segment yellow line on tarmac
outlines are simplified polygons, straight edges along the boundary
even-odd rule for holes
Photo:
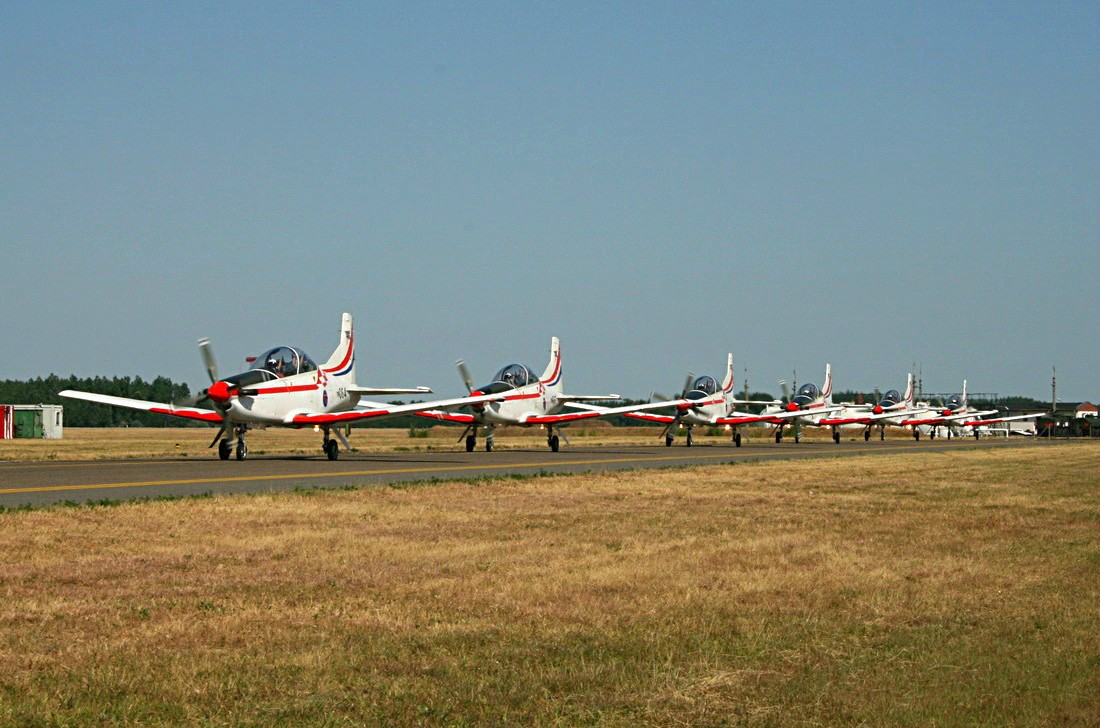
[[[502,463],[395,468],[368,470],[239,476],[89,484],[77,485],[34,486],[0,489],[0,495],[41,492],[57,492],[104,489],[151,487],[169,485],[190,485],[275,480],[315,479],[412,473],[454,472],[458,471],[519,469],[537,467],[551,467],[669,461],[730,459],[735,457],[734,453],[725,452],[718,454],[694,454],[690,456],[678,455],[571,460],[559,460],[525,463]],[[774,456],[775,452],[736,452],[736,457],[743,459],[761,457]],[[882,452],[884,447],[845,449],[842,453]],[[803,453],[791,452],[782,453],[784,457],[822,455],[821,450]]]

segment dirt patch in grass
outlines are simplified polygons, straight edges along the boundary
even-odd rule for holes
[[[1091,444],[803,462],[752,463],[687,469],[270,495],[0,513],[0,723],[19,725],[247,724],[330,725],[388,724],[819,725],[1089,724],[1097,722],[1100,690],[1100,447]]]

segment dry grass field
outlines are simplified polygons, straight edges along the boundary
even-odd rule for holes
[[[0,440],[0,461],[68,460],[90,460],[127,458],[216,457],[216,449],[208,448],[217,428],[193,428],[66,428],[61,440]],[[408,429],[354,428],[350,438],[352,446],[366,452],[420,451],[461,451],[463,446],[458,440],[462,427],[436,426],[415,430],[415,437]],[[573,445],[646,445],[663,446],[660,427],[612,427],[600,421],[567,428],[565,432]],[[308,429],[274,428],[248,433],[250,455],[274,454],[283,455],[320,454],[321,435]],[[546,448],[546,432],[538,428],[502,427],[497,429],[494,445],[496,449]],[[729,435],[721,431],[711,434],[697,428],[696,437],[700,443],[729,443]],[[771,442],[771,429],[746,428],[741,431],[748,441]],[[828,430],[808,427],[805,439],[829,440]],[[909,437],[901,430],[887,435],[892,439]],[[854,440],[859,433],[853,431],[844,437]],[[483,438],[479,437],[479,448],[483,446]],[[676,445],[684,444],[681,437]]]
[[[1083,444],[754,464],[564,477],[518,478],[6,512],[0,518],[0,724],[18,726],[147,725],[837,725],[1100,725],[1100,447]]]

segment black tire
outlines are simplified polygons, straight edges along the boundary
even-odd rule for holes
[[[492,452],[493,448],[493,442],[491,439],[487,439],[485,443],[485,451],[488,452]]]
[[[919,442],[920,438],[920,434],[919,430],[915,429],[914,430],[914,440]]]
[[[794,437],[795,442],[796,444],[800,442],[800,434],[796,434]]]
[[[665,437],[665,446],[667,447],[671,447],[673,443],[674,438],[670,435],[669,435]]]
[[[782,433],[778,431],[775,434],[775,443],[777,444],[781,443],[782,437]]]
[[[880,429],[880,441],[884,441],[885,439],[885,432],[883,428],[881,431]]]
[[[864,437],[865,441],[869,441],[870,437],[870,430],[866,430],[864,434]]]
[[[333,440],[329,440],[325,447],[325,449],[328,460],[333,461],[337,460],[339,456],[339,447],[337,441]]]
[[[228,460],[231,454],[232,448],[229,442],[224,440],[219,443],[218,453],[221,460]]]
[[[688,447],[692,447],[693,445],[693,436],[691,432],[689,431],[686,436],[686,446]]]
[[[236,450],[236,459],[239,461],[246,459],[248,452],[246,444],[243,438],[238,440]]]
[[[554,435],[549,438],[549,443],[550,449],[554,452],[558,452],[560,447],[559,437],[556,435]]]
[[[476,437],[472,435],[468,435],[465,440],[465,448],[467,452],[471,452],[475,449],[476,445]]]
[[[741,435],[738,431],[737,433],[735,433],[733,438],[735,447],[741,447],[742,441]]]
[[[839,444],[840,440],[840,435],[839,431],[834,431],[833,434],[833,438],[832,438],[835,444]]]

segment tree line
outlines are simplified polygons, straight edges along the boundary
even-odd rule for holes
[[[161,375],[149,382],[139,377],[77,377],[73,375],[62,377],[51,375],[28,380],[0,380],[0,404],[60,404],[64,406],[64,425],[74,427],[175,427],[191,424],[189,421],[148,412],[115,407],[59,397],[57,392],[70,389],[165,403],[179,402],[190,398],[191,394],[187,384],[178,384]]]

